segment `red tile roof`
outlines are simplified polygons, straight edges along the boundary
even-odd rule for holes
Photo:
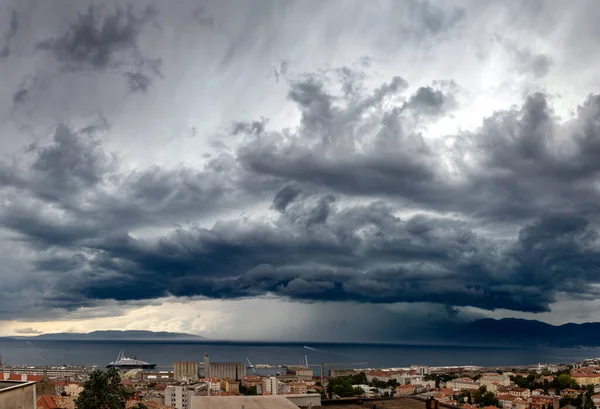
[[[51,395],[40,395],[42,396],[38,397],[37,404],[37,408],[40,409],[57,409],[57,406],[53,396]]]
[[[23,377],[22,374],[10,373],[8,379],[0,377],[4,380],[19,381],[21,381]],[[30,381],[37,382],[43,379],[44,377],[40,375],[33,375],[23,374],[26,378],[27,381]]]

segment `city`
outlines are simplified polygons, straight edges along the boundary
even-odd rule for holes
[[[119,369],[120,382],[132,392],[126,403],[128,408],[167,409],[206,409],[217,401],[223,407],[238,408],[240,403],[247,402],[245,407],[316,408],[327,406],[350,409],[355,407],[410,408],[433,404],[438,406],[471,409],[600,409],[600,359],[589,359],[576,363],[555,365],[551,364],[507,367],[448,366],[444,367],[416,365],[406,368],[331,368],[326,375],[308,365],[284,365],[252,364],[249,359],[245,362],[212,362],[206,353],[201,361],[174,362],[170,368],[148,368],[145,362],[134,363],[122,361],[124,368],[116,361],[108,365]],[[0,365],[0,407],[10,407],[7,403],[22,399],[22,409],[73,409],[77,398],[84,390],[86,381],[95,368],[84,366],[69,366],[57,367]],[[267,368],[279,368],[276,374],[259,374]]]

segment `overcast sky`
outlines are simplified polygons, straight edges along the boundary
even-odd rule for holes
[[[217,339],[402,340],[405,333],[438,320],[489,317],[526,317],[553,323],[600,321],[600,102],[598,1],[487,0],[458,1],[262,0],[89,2],[70,0],[0,0],[0,335],[104,329],[144,329],[189,332]]]

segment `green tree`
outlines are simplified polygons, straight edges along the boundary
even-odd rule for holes
[[[576,388],[579,386],[578,385],[574,378],[573,378],[568,374],[560,374],[556,379],[556,383],[552,385],[557,391],[568,388]]]
[[[361,372],[361,373],[355,375],[351,375],[352,384],[354,385],[359,384],[366,384],[368,383],[367,378],[365,372]]]
[[[498,401],[495,396],[493,392],[487,392],[487,387],[483,386],[473,393],[473,399],[474,403],[483,406],[498,406]]]
[[[357,395],[354,386],[353,388],[352,380],[352,376],[346,376],[344,377],[339,377],[330,379],[327,385],[327,393],[330,397],[334,394],[338,395],[341,397],[349,397]]]
[[[96,370],[91,374],[88,380],[84,382],[83,390],[78,397],[75,402],[77,409],[124,409],[126,405],[126,399],[134,396],[134,393],[125,387],[121,382],[119,371],[115,368],[112,368],[107,371]]]
[[[382,381],[376,378],[373,378],[372,382],[369,384],[372,386],[383,389],[388,387],[388,383],[384,381]]]
[[[239,389],[241,394],[244,395],[249,396],[253,396],[258,395],[256,386],[246,387],[240,385],[240,387]]]
[[[592,398],[593,393],[594,395],[594,386],[592,385],[588,385],[586,389],[586,391],[583,398],[583,409],[594,409],[594,404]]]

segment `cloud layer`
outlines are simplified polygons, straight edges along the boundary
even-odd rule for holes
[[[316,37],[339,43],[344,55],[326,61],[326,52],[306,38],[294,37],[301,29],[283,23],[289,14],[323,29],[321,19],[336,12],[329,4],[312,11],[295,2],[268,8],[282,27],[269,28],[261,14],[247,14],[255,29],[237,20],[230,1],[214,8],[190,4],[167,11],[152,3],[110,6],[94,2],[74,12],[62,10],[70,24],[46,26],[33,37],[25,30],[43,5],[13,7],[1,40],[1,64],[29,64],[34,68],[9,86],[4,84],[6,142],[0,164],[0,245],[7,260],[0,268],[0,319],[35,319],[66,316],[78,308],[98,306],[108,302],[143,303],[167,297],[231,300],[262,298],[307,303],[336,302],[363,304],[419,303],[531,313],[549,312],[557,301],[596,299],[600,282],[599,214],[600,96],[581,79],[577,94],[560,95],[559,76],[567,53],[553,53],[539,42],[526,45],[493,30],[482,35],[477,17],[502,9],[496,22],[519,14],[514,30],[526,30],[540,12],[553,17],[559,10],[549,3],[536,12],[497,5],[445,8],[442,3],[414,0],[400,6],[383,3],[360,10],[365,19],[391,12],[400,24],[387,27],[388,38],[353,14],[360,36],[336,20]],[[386,53],[394,48],[424,67],[444,65],[444,54],[463,41],[471,45],[468,67],[419,72],[407,65],[385,62]],[[504,71],[491,79],[482,74],[480,83],[469,80],[469,70],[484,72],[499,57]],[[293,41],[316,54],[301,61],[283,52]],[[190,57],[189,41],[198,41],[205,55]],[[550,28],[538,22],[533,37]],[[271,34],[270,29],[284,34],[278,43]],[[37,333],[35,328],[21,327],[20,333]],[[247,88],[252,93],[236,95],[236,91]]]

